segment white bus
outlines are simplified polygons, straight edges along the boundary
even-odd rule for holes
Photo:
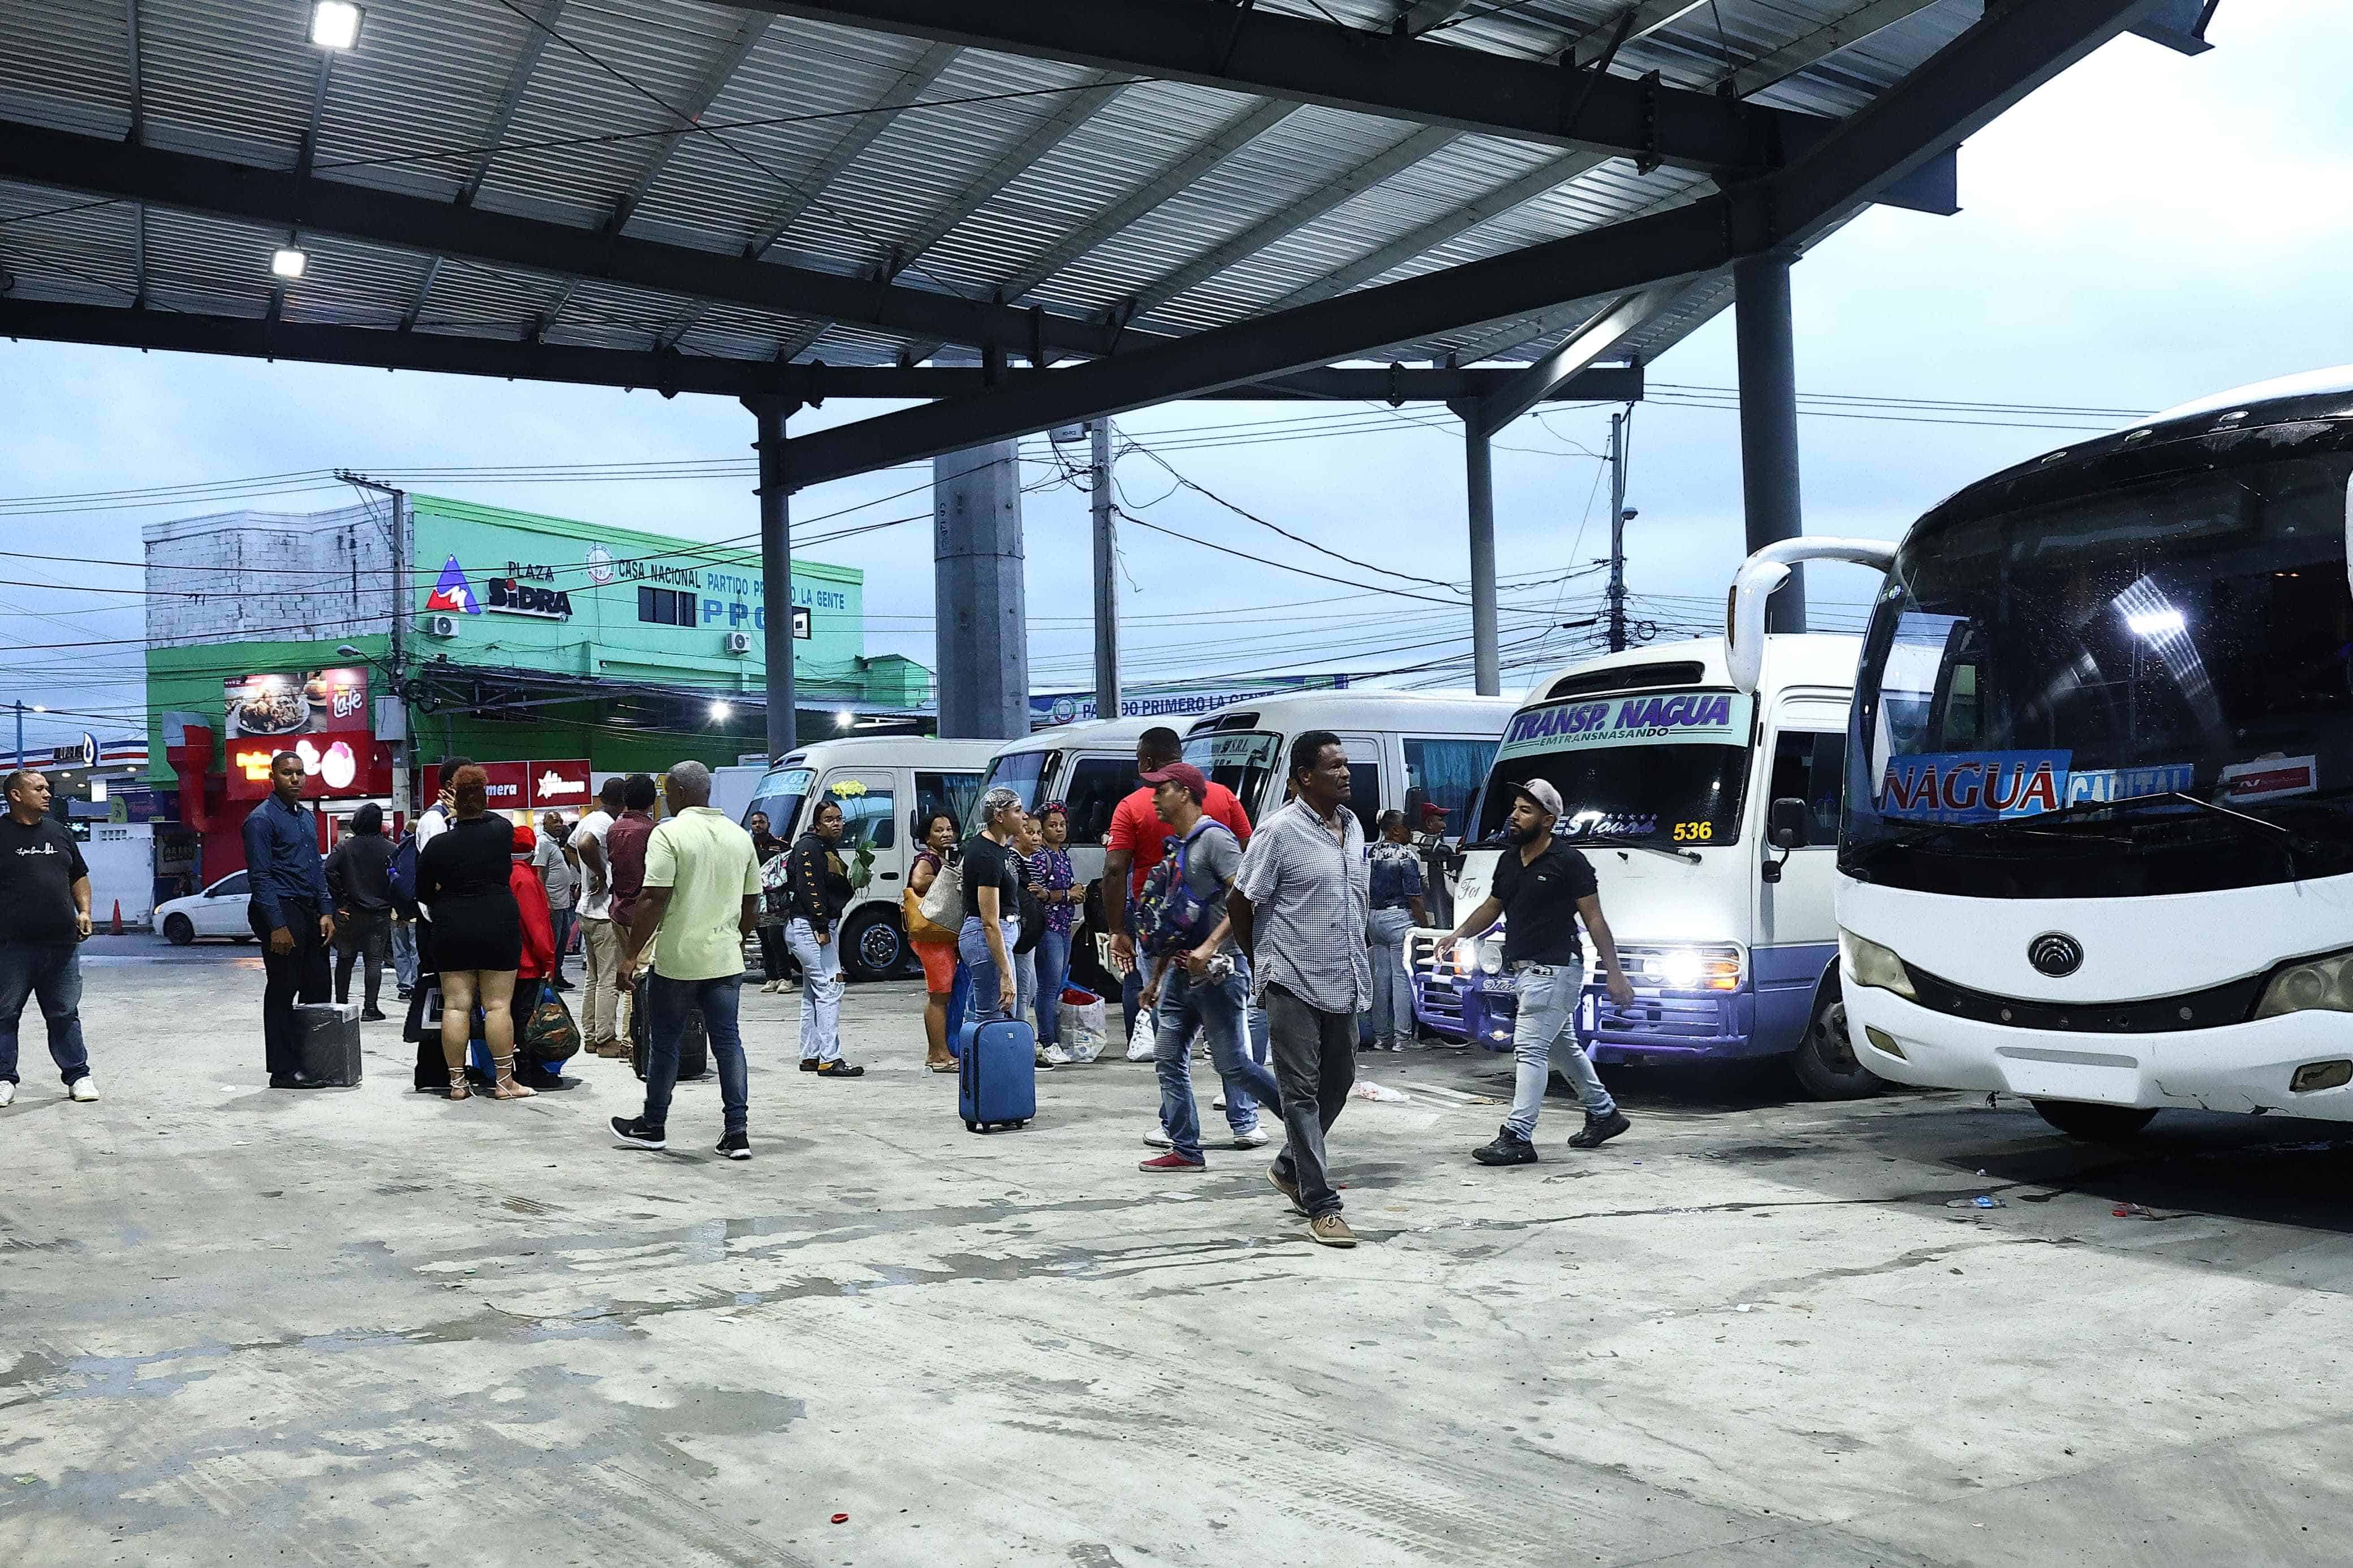
[[[1515,705],[1510,698],[1349,688],[1240,700],[1185,731],[1184,758],[1235,794],[1254,825],[1285,803],[1291,743],[1300,734],[1321,729],[1336,733],[1349,759],[1353,781],[1350,805],[1371,841],[1383,811],[1401,808],[1416,826],[1425,801],[1446,810],[1450,825],[1461,825]]]
[[[1597,978],[1586,989],[1578,1016],[1578,1037],[1599,1063],[1665,1064],[1787,1056],[1801,1088],[1816,1099],[1851,1098],[1881,1087],[1849,1048],[1839,998],[1832,858],[1858,637],[1818,635],[1767,638],[1761,674],[1746,692],[1734,689],[1723,638],[1658,645],[1582,662],[1536,683],[1505,731],[1466,843],[1457,905],[1467,910],[1486,897],[1502,854],[1514,785],[1540,777],[1559,790],[1565,808],[1555,832],[1592,861],[1635,1002],[1619,1008]],[[1440,931],[1416,931],[1409,945],[1422,1019],[1433,1028],[1500,1050],[1511,1042],[1515,1008],[1512,976],[1503,971],[1501,922],[1493,933],[1461,945],[1447,969],[1432,963]]]
[[[914,737],[857,737],[816,742],[797,749],[763,774],[741,814],[744,825],[754,811],[766,815],[772,832],[789,844],[809,826],[813,802],[829,798],[843,805],[846,829],[839,848],[854,879],[864,879],[843,918],[839,952],[845,972],[857,980],[887,979],[900,973],[911,957],[902,921],[901,901],[924,817],[944,810],[962,824],[978,796],[983,771],[998,742]]]
[[[2063,1132],[2099,1139],[2130,1135],[2167,1106],[2353,1120],[2353,578],[2348,578],[2348,479],[2353,477],[2353,369],[2243,388],[2015,467],[1964,489],[1918,520],[1897,549],[1807,539],[1768,548],[1744,567],[1734,594],[1735,653],[1755,646],[1765,597],[1793,561],[1857,559],[1884,567],[1857,673],[1838,866],[1843,991],[1861,1059],[1877,1074],[1910,1084],[2021,1094]]]

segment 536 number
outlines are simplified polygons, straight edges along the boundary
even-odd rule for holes
[[[1673,840],[1677,842],[1712,842],[1714,827],[1713,822],[1700,821],[1675,824],[1672,830]]]

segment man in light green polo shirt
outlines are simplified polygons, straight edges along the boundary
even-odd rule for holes
[[[648,840],[643,887],[632,911],[623,973],[633,973],[638,955],[650,945],[654,960],[648,985],[649,1056],[644,1111],[638,1119],[611,1118],[615,1135],[628,1148],[666,1149],[666,1119],[679,1068],[680,1050],[690,1011],[700,1008],[721,1082],[725,1123],[716,1152],[732,1160],[749,1160],[747,1067],[737,1022],[744,935],[755,929],[762,886],[750,835],[709,805],[712,775],[702,763],[686,761],[670,770],[664,784],[669,814]]]

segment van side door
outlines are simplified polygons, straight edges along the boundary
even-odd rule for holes
[[[853,893],[852,907],[876,898],[896,903],[906,874],[906,834],[899,819],[898,802],[902,798],[899,768],[837,768],[827,771],[818,799],[840,805],[845,827],[836,848],[856,885],[861,862],[867,866],[867,880]],[[813,809],[804,813],[804,827],[816,820]]]
[[[1377,824],[1382,812],[1397,805],[1403,795],[1397,765],[1390,754],[1392,738],[1381,733],[1340,733],[1340,739],[1348,760],[1352,779],[1349,805],[1361,822],[1367,847],[1378,837]]]
[[[1762,954],[1767,949],[1828,949],[1835,946],[1836,843],[1844,781],[1848,704],[1817,696],[1791,696],[1774,704],[1759,763],[1763,775],[1753,789],[1750,814],[1758,861],[1781,860],[1780,879],[1768,883],[1757,879],[1758,900],[1754,947],[1758,950],[1757,978],[1762,984],[1770,963]],[[1800,799],[1808,805],[1805,844],[1786,854],[1769,842],[1771,803],[1781,798]]]

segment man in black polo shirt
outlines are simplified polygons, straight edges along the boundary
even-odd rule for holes
[[[1504,966],[1515,979],[1517,1007],[1514,1038],[1517,1068],[1514,1107],[1494,1141],[1472,1152],[1475,1161],[1490,1166],[1535,1163],[1532,1137],[1555,1059],[1575,1088],[1585,1113],[1585,1126],[1567,1141],[1571,1148],[1592,1149],[1625,1131],[1630,1124],[1616,1106],[1575,1037],[1574,1020],[1585,977],[1576,923],[1580,916],[1594,942],[1612,1000],[1623,1007],[1634,999],[1599,903],[1596,876],[1585,856],[1553,837],[1563,803],[1552,784],[1535,778],[1518,784],[1508,826],[1515,849],[1502,856],[1489,897],[1438,945],[1437,961],[1445,963],[1458,939],[1490,930],[1499,916],[1505,919]]]
[[[49,815],[51,787],[40,773],[18,770],[5,779],[6,815],[0,817],[0,1108],[12,1103],[18,1081],[19,1023],[27,997],[37,997],[47,1026],[49,1050],[73,1100],[97,1100],[79,1020],[79,943],[91,933],[90,887],[86,864],[67,827]]]

